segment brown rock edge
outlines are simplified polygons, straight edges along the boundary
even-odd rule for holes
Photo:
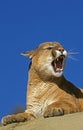
[[[10,124],[6,126],[0,126],[0,130],[83,130],[83,112],[78,113],[70,114],[67,115],[56,117],[45,118],[41,117],[37,119],[33,120],[35,121],[30,121],[22,123],[16,123]]]

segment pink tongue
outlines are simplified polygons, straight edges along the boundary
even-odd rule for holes
[[[56,68],[61,69],[62,69],[62,66],[60,62],[56,62],[58,63],[55,63],[55,68],[58,69]]]

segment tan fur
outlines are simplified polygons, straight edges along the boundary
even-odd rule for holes
[[[73,113],[75,112],[79,112],[83,111],[83,95],[82,90],[78,88],[70,82],[65,79],[63,75],[59,76],[56,76],[54,71],[52,69],[51,63],[57,56],[56,50],[61,50],[58,48],[62,48],[62,47],[59,43],[55,42],[45,42],[47,43],[40,44],[37,48],[33,50],[28,52],[22,53],[22,55],[29,57],[31,61],[31,63],[28,75],[28,83],[26,101],[26,111],[23,113],[22,113],[15,115],[10,115],[3,118],[2,121],[3,125],[5,125],[14,122],[18,122],[23,121],[30,120],[39,116],[43,115],[44,117],[59,116],[65,114]]]

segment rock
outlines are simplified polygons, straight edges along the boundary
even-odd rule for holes
[[[6,126],[0,126],[0,130],[83,130],[83,112],[78,113],[70,114],[67,115],[56,117],[45,118],[41,117],[37,119],[33,120],[35,121],[30,121],[22,123],[16,123],[10,124]]]

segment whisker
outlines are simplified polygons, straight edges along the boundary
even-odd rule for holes
[[[79,54],[79,52],[68,52],[68,54]]]
[[[70,55],[67,57],[75,61],[78,61],[78,59],[74,57],[73,57]]]
[[[79,60],[71,55],[76,55],[80,53],[78,52],[74,52],[71,50],[69,50],[68,53],[68,58],[69,58],[75,61],[77,61]]]

